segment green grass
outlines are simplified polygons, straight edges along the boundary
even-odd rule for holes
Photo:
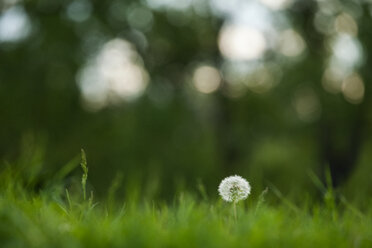
[[[0,247],[64,247],[68,248],[81,247],[232,247],[372,247],[372,208],[361,211],[342,197],[335,197],[333,189],[320,185],[325,191],[323,201],[305,201],[301,204],[296,204],[286,197],[273,185],[259,196],[252,196],[237,206],[237,220],[234,219],[232,205],[220,200],[211,200],[203,189],[198,193],[182,192],[175,196],[173,202],[165,202],[136,197],[127,197],[123,200],[117,198],[111,189],[106,199],[94,200],[92,193],[86,194],[88,171],[84,153],[81,165],[83,172],[82,179],[75,190],[71,187],[67,190],[60,180],[53,178],[41,189],[35,189],[35,183],[24,178],[24,175],[10,166],[0,174]],[[266,199],[277,199],[270,202]],[[120,187],[113,182],[114,187]]]
[[[238,210],[238,220],[234,222],[230,205],[220,202],[204,202],[198,201],[188,196],[181,197],[176,203],[168,205],[145,202],[141,203],[125,203],[120,208],[110,211],[99,204],[94,207],[85,202],[81,203],[72,203],[71,210],[68,204],[44,195],[29,195],[25,194],[15,195],[9,192],[1,194],[0,201],[0,235],[1,247],[154,247],[372,247],[372,230],[371,213],[359,216],[350,211],[338,212],[335,216],[323,207],[315,207],[311,210],[300,210],[296,212],[284,205],[270,206],[262,203],[259,209],[240,206]]]

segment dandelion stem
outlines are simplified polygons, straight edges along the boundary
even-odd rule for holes
[[[237,221],[237,213],[236,206],[236,202],[234,200],[233,205],[234,219],[236,223]]]

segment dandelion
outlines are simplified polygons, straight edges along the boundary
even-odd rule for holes
[[[218,188],[219,194],[221,195],[222,199],[228,202],[232,202],[233,203],[234,211],[234,216],[236,220],[236,203],[247,198],[249,196],[251,188],[249,182],[245,179],[239,176],[235,175],[236,176],[231,176],[224,179],[223,179]]]

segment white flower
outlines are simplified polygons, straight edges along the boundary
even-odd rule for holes
[[[218,189],[219,193],[223,199],[224,200],[228,202],[233,202],[235,203],[241,200],[243,200],[247,198],[250,193],[251,188],[249,182],[243,178],[239,176],[235,175],[236,176],[231,176],[224,179],[222,181],[220,184]]]

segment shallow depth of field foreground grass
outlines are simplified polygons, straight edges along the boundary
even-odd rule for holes
[[[276,247],[280,246],[287,247],[370,247],[372,243],[372,231],[371,212],[362,216],[358,216],[348,211],[332,213],[323,208],[316,208],[311,211],[307,210],[294,211],[284,205],[276,206],[269,206],[263,205],[259,210],[239,208],[238,221],[232,219],[229,207],[224,204],[213,202],[196,202],[191,198],[185,197],[180,199],[178,203],[170,206],[145,203],[140,205],[128,203],[120,210],[109,212],[98,206],[92,209],[89,204],[73,205],[71,211],[67,205],[46,196],[13,195],[8,193],[2,195],[0,199],[0,233],[1,247]]]
[[[52,184],[39,191],[26,190],[25,182],[18,178],[16,173],[2,172],[1,177],[0,214],[0,247],[159,247],[372,247],[372,209],[361,212],[345,200],[335,202],[331,189],[323,202],[309,204],[305,203],[301,206],[296,206],[287,199],[275,193],[275,188],[257,198],[251,198],[238,205],[238,216],[236,222],[233,217],[231,205],[220,200],[203,200],[186,192],[176,196],[173,203],[168,203],[146,200],[141,201],[128,199],[124,201],[116,200],[97,202],[87,194],[85,201],[82,193],[74,196],[61,186]],[[267,203],[265,197],[279,197],[279,204]]]

